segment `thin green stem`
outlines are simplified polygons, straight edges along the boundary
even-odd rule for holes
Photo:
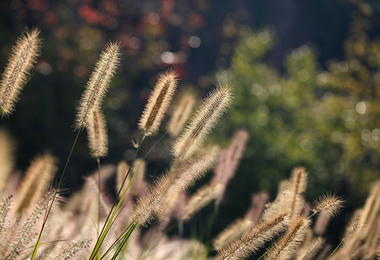
[[[100,247],[104,240],[110,228],[114,218],[126,194],[135,175],[137,171],[136,171],[128,185],[119,201],[116,206],[117,199],[122,190],[126,180],[131,170],[131,165],[124,179],[120,189],[117,195],[113,205],[108,215],[106,220],[106,224],[104,225],[96,243],[94,248],[90,257],[91,260],[93,260],[96,255],[100,249]],[[138,146],[132,162],[132,165],[135,160],[139,150],[146,136],[144,135],[141,141]]]
[[[127,242],[129,238],[136,226],[136,224],[132,224],[130,227],[128,232],[125,236],[122,242],[119,246],[112,258],[112,260],[116,259],[116,258],[121,251],[124,246]]]
[[[207,224],[206,242],[205,259],[208,259],[208,255],[210,251],[210,245],[211,237],[212,227],[213,223],[216,218],[216,214],[218,210],[218,206],[216,203],[214,206],[214,210],[212,216],[211,215]]]
[[[47,213],[43,223],[38,237],[37,242],[34,248],[33,254],[31,260],[34,260],[36,256],[37,251],[39,246],[42,234],[45,227],[54,202],[61,185],[65,173],[71,157],[75,146],[82,128],[83,127],[83,123],[80,127],[75,139],[68,157],[63,171],[62,173],[56,189],[55,190],[52,201],[50,205]]]
[[[97,232],[97,236],[99,236],[100,220],[100,210],[101,204],[100,200],[101,194],[100,195],[101,190],[100,187],[101,183],[100,170],[101,166],[100,163],[100,159],[101,158],[97,157],[98,171],[98,219]],[[101,252],[99,252],[98,257],[99,260]]]
[[[328,260],[332,257],[332,256],[340,247],[344,242],[345,240],[345,238],[343,239],[342,240],[339,244],[329,256],[327,259]]]
[[[128,233],[130,226],[131,228],[132,222],[119,236],[107,250],[101,257],[100,260],[104,258],[115,246],[119,243],[124,236],[127,231]]]

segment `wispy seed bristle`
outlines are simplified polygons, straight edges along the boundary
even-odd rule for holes
[[[222,249],[219,254],[218,257],[219,260],[223,260],[242,259],[247,258],[251,254],[257,252],[266,242],[270,240],[281,232],[288,226],[288,220],[286,212],[272,218],[265,220],[261,221],[258,225],[248,230],[245,234],[238,238],[230,244]]]
[[[165,177],[161,177],[155,184],[151,185],[139,199],[136,206],[131,218],[134,223],[139,226],[140,225],[145,226],[151,222],[154,217],[156,213],[160,211],[158,207],[161,200],[167,188],[167,183]]]
[[[209,203],[217,197],[222,190],[224,185],[220,184],[211,184],[201,188],[192,196],[190,198],[187,205],[186,204],[185,212],[183,218],[185,220],[189,220],[192,216]]]
[[[337,215],[343,207],[344,200],[343,200],[339,197],[333,194],[328,194],[320,197],[315,201],[312,210],[315,213],[322,212],[326,213],[329,217],[333,217]]]
[[[231,88],[228,86],[221,86],[216,89],[210,92],[209,96],[205,99],[197,110],[185,129],[174,145],[173,150],[173,154],[177,157],[183,159],[187,159],[193,154],[203,141],[211,130],[214,127],[229,105],[231,101],[232,97]]]
[[[189,118],[193,110],[193,108],[195,104],[195,99],[193,95],[188,94],[184,94],[181,98],[168,124],[167,128],[168,132],[171,137],[175,137],[179,135],[185,124]]]
[[[290,259],[294,256],[295,252],[300,245],[303,240],[307,230],[311,222],[303,217],[299,217],[292,225],[288,230],[276,244],[272,250],[270,250],[265,259],[269,260],[282,259],[280,260]]]
[[[14,166],[14,154],[15,146],[8,132],[9,131],[3,130],[5,129],[0,129],[0,183],[0,194],[3,194],[6,183],[7,185],[8,178]]]
[[[17,199],[15,203],[14,212],[18,214],[24,212],[29,212],[34,206],[41,198],[46,191],[50,184],[52,178],[57,169],[56,163],[57,159],[49,154],[45,154],[37,157],[30,165],[20,186]]]
[[[89,80],[86,85],[85,91],[83,93],[78,106],[76,110],[76,116],[74,124],[75,131],[85,126],[88,121],[88,117],[92,114],[94,110],[100,110],[102,102],[105,96],[109,86],[112,78],[116,72],[116,70],[119,65],[122,53],[120,44],[116,42],[116,43],[109,42],[104,48],[100,55],[99,59],[96,63],[93,71],[90,76]]]
[[[83,241],[76,242],[72,245],[66,248],[60,253],[56,256],[55,255],[54,259],[59,260],[66,260],[70,259],[80,251],[90,246],[90,241],[88,240],[81,240]]]
[[[142,115],[138,127],[143,131],[146,136],[150,136],[156,134],[158,130],[165,113],[173,97],[175,90],[177,86],[177,73],[171,70],[169,70],[162,74],[154,88],[152,93],[146,105]]]
[[[17,40],[16,44],[12,47],[11,54],[0,81],[0,108],[2,117],[10,115],[14,109],[15,103],[17,102],[18,96],[27,80],[31,70],[36,62],[40,52],[41,46],[40,29],[34,29],[30,32],[27,28]]]
[[[24,248],[28,243],[32,237],[31,233],[34,226],[39,218],[42,214],[44,210],[47,206],[53,199],[54,195],[54,191],[50,191],[45,194],[42,199],[37,205],[34,209],[33,213],[31,214],[21,228],[17,235],[17,238],[15,242],[12,246],[11,251],[4,259],[10,260],[15,258]]]
[[[88,140],[90,151],[90,155],[94,158],[98,158],[105,157],[108,152],[108,138],[105,119],[103,113],[99,110],[93,110],[93,112],[89,115],[88,120],[86,127],[88,131]]]

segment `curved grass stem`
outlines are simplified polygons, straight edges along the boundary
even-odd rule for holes
[[[90,260],[93,260],[98,253],[103,242],[112,224],[116,214],[126,194],[135,175],[137,171],[135,173],[131,179],[131,180],[123,193],[123,194],[118,203],[117,204],[117,199],[123,189],[126,180],[131,170],[131,166],[130,166],[128,171],[125,177],[111,209],[107,217],[106,222],[101,231],[90,257]],[[144,135],[138,146],[131,165],[133,164],[136,158],[142,144],[145,139],[146,136]]]

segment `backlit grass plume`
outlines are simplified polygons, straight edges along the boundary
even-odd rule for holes
[[[15,104],[18,100],[18,96],[27,80],[31,70],[36,62],[40,52],[41,44],[40,32],[39,29],[34,29],[30,31],[27,28],[17,40],[15,45],[12,47],[11,54],[0,81],[0,113],[2,117],[10,115],[14,109]]]
[[[267,260],[272,260],[279,259],[283,260],[288,259],[292,259],[297,249],[303,240],[307,230],[310,224],[309,220],[303,217],[299,217],[276,244],[273,249],[269,251],[268,255],[264,258]]]
[[[193,108],[195,104],[195,99],[193,95],[189,94],[184,94],[181,98],[168,124],[167,129],[171,137],[176,137],[179,135],[185,124],[189,118],[193,110]]]
[[[30,211],[42,197],[48,188],[51,180],[55,173],[57,169],[56,162],[56,158],[49,154],[44,154],[43,156],[38,156],[34,159],[29,167],[26,172],[25,177],[20,186],[18,193],[17,199],[15,203],[14,212],[18,214],[20,213],[27,212],[29,213]]]
[[[174,145],[173,152],[176,157],[183,159],[187,159],[193,154],[203,141],[212,128],[213,128],[223,114],[230,103],[232,98],[231,87],[227,86],[221,86],[210,92],[208,97],[204,100],[187,126],[184,131]]]
[[[88,122],[86,125],[88,132],[88,140],[90,151],[91,157],[96,158],[105,157],[108,152],[108,138],[105,119],[103,113],[99,110],[95,110],[88,116]]]
[[[164,115],[173,97],[175,90],[177,86],[177,73],[171,70],[169,70],[162,74],[159,79],[155,86],[141,117],[139,124],[139,128],[143,131],[146,136],[151,136],[157,133],[158,130]]]
[[[14,154],[15,146],[9,133],[4,129],[0,129],[0,179],[3,181],[0,181],[0,194],[3,194],[5,186],[6,186],[6,182],[14,166]]]
[[[313,213],[323,212],[330,217],[333,217],[337,215],[343,207],[344,200],[343,200],[339,197],[333,194],[328,194],[320,197],[316,199],[312,208]]]
[[[271,219],[264,220],[256,226],[249,229],[247,231],[244,235],[240,237],[236,237],[236,240],[221,250],[218,257],[219,260],[231,259],[242,259],[246,258],[251,254],[257,252],[265,243],[265,242],[269,241],[285,229],[289,223],[285,213],[283,213]]]
[[[95,65],[94,69],[90,76],[89,80],[86,85],[85,91],[83,93],[80,101],[76,111],[76,118],[74,124],[75,131],[86,125],[88,121],[88,118],[95,109],[99,110],[106,93],[110,84],[111,80],[115,73],[117,68],[119,65],[122,53],[121,50],[121,46],[118,42],[114,43],[110,41],[104,48],[98,60]]]

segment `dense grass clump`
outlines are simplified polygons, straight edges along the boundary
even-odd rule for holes
[[[6,131],[0,130],[0,193],[14,195],[3,199],[0,208],[0,258],[5,259],[203,259],[211,258],[224,259],[243,259],[252,256],[262,259],[375,259],[379,251],[380,182],[375,183],[363,209],[356,211],[340,244],[336,247],[329,245],[323,237],[330,218],[338,215],[344,204],[343,199],[333,194],[321,195],[311,207],[305,200],[308,176],[305,168],[299,167],[294,169],[289,180],[283,181],[274,202],[268,203],[269,197],[265,192],[254,194],[251,207],[243,218],[237,220],[215,237],[211,239],[209,230],[204,231],[206,239],[201,242],[195,237],[189,239],[183,238],[183,225],[205,206],[214,202],[214,212],[207,227],[208,230],[216,216],[228,184],[235,174],[250,134],[244,128],[237,131],[226,148],[204,143],[208,135],[233,101],[233,86],[223,84],[212,90],[192,116],[192,109],[196,102],[193,96],[183,95],[167,128],[171,138],[163,147],[162,153],[173,154],[173,162],[162,175],[150,182],[144,177],[148,174],[144,155],[139,153],[145,139],[157,133],[176,90],[178,78],[176,72],[169,70],[160,76],[140,120],[141,140],[134,143],[136,150],[132,162],[120,161],[117,166],[102,166],[100,158],[106,156],[108,151],[108,140],[105,118],[101,111],[102,102],[120,61],[122,52],[120,43],[108,43],[101,53],[80,100],[74,125],[77,134],[56,186],[52,186],[52,179],[57,170],[57,159],[49,153],[37,156],[31,163],[23,179],[12,173],[14,157],[11,138]],[[14,47],[0,86],[0,111],[7,116],[12,110],[18,95],[9,93],[19,93],[36,59],[41,40],[37,29],[23,34]],[[87,129],[89,140],[90,156],[97,160],[98,170],[86,178],[84,186],[69,199],[62,199],[60,194],[65,173],[81,129]],[[214,168],[214,173],[210,181],[190,195],[187,190]],[[110,176],[116,176],[115,194],[108,192],[106,183]],[[170,236],[166,233],[178,226],[178,236]]]

